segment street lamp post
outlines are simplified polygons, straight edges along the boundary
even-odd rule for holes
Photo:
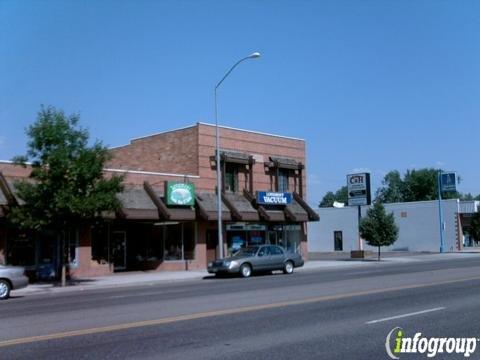
[[[218,117],[217,90],[219,87],[232,71],[242,62],[248,59],[253,59],[261,57],[259,52],[254,52],[248,56],[243,58],[236,62],[216,85],[214,91],[215,113],[216,142],[216,164],[217,186],[217,207],[218,229],[218,235],[219,255],[220,259],[224,257],[223,239],[222,222],[222,203],[221,196],[222,192],[220,162],[220,155]]]

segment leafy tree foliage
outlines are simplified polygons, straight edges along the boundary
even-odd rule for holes
[[[397,169],[386,174],[382,182],[383,186],[378,189],[376,195],[376,199],[383,203],[420,201],[433,200],[438,199],[438,169],[430,168],[408,170],[404,175],[403,180]],[[443,192],[441,197],[446,199],[457,198],[463,196],[457,192]]]
[[[319,207],[333,207],[333,204],[336,200],[336,202],[347,203],[348,197],[348,195],[347,186],[343,186],[334,193],[330,191],[326,193],[319,205]]]
[[[89,132],[78,126],[79,115],[66,116],[62,111],[57,110],[53,107],[42,107],[38,114],[37,121],[26,130],[29,140],[27,147],[27,155],[14,158],[15,163],[26,165],[29,161],[32,169],[29,180],[16,183],[18,195],[24,204],[12,208],[8,215],[8,219],[14,224],[22,228],[40,230],[45,228],[62,229],[77,225],[81,222],[92,220],[102,212],[116,210],[120,205],[115,195],[122,190],[122,178],[117,176],[106,180],[103,176],[102,170],[105,163],[110,157],[107,148],[97,141],[92,146],[88,145]]]
[[[398,238],[399,229],[395,222],[393,213],[387,214],[382,203],[377,200],[368,211],[366,217],[362,218],[360,225],[360,234],[363,239],[365,239],[368,245],[378,247],[378,260],[380,260],[380,250],[382,246],[388,246],[393,244]]]
[[[465,193],[467,194],[460,194],[460,198],[459,199],[463,201],[480,200],[480,195],[476,196],[470,193]]]
[[[383,187],[379,188],[376,195],[377,200],[386,203],[400,202],[404,201],[405,186],[400,174],[399,171],[395,170],[386,174],[382,182]]]

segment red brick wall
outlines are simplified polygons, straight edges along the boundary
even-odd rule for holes
[[[254,190],[269,190],[275,187],[275,179],[265,173],[264,162],[268,162],[270,156],[292,158],[305,164],[305,142],[302,140],[292,139],[283,137],[267,135],[232,129],[220,128],[220,146],[222,149],[248,153],[257,157],[257,159],[253,169],[254,173]],[[209,157],[215,154],[215,127],[203,124],[199,124],[199,174],[201,178],[197,187],[207,190],[213,190],[216,184],[216,173],[214,169],[212,171]],[[306,176],[304,169],[303,174],[303,190],[305,196],[306,186]],[[294,182],[292,177],[290,180],[290,188],[293,189]],[[243,175],[238,179],[243,182]]]
[[[198,175],[198,130],[197,126],[191,127],[132,140],[130,144],[124,146],[110,149],[113,159],[107,164],[106,168],[125,169],[146,171]]]
[[[30,167],[25,167],[6,162],[0,162],[0,171],[4,176],[14,178],[23,178],[28,177],[31,171]]]

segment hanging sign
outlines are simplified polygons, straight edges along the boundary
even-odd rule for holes
[[[167,205],[188,206],[193,206],[195,203],[195,187],[193,183],[185,183],[167,182],[166,189],[166,201]]]

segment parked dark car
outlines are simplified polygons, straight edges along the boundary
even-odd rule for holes
[[[23,267],[11,266],[6,266],[0,265],[0,300],[7,299],[10,295],[10,291],[26,287],[28,284],[28,279],[25,275],[25,270]]]
[[[244,277],[248,277],[254,272],[268,272],[276,270],[281,270],[286,274],[291,274],[294,270],[294,268],[303,266],[304,262],[300,254],[292,253],[285,251],[282,247],[274,245],[260,245],[258,246],[250,246],[239,250],[230,257],[219,259],[208,264],[208,272],[216,275],[225,274],[239,274]]]

